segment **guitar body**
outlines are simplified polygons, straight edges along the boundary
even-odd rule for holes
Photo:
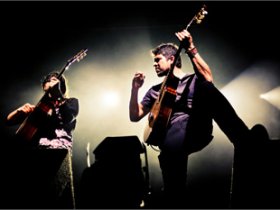
[[[40,101],[32,113],[29,114],[29,115],[24,121],[21,125],[16,132],[16,137],[21,141],[23,141],[27,143],[34,143],[36,142],[32,142],[36,139],[37,134],[40,132],[41,128],[46,126],[49,119],[52,113],[52,105],[51,107],[48,103],[41,101]]]
[[[174,104],[176,97],[176,91],[178,84],[179,79],[173,76],[172,81],[169,79],[168,83],[169,85],[164,88],[162,93],[160,97],[156,100],[149,114],[148,119],[148,124],[145,129],[144,134],[144,142],[150,145],[158,146],[161,142],[160,141],[165,137],[166,131],[172,112],[172,108]]]

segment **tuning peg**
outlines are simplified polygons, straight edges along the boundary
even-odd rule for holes
[[[200,12],[199,11],[200,15],[207,15],[208,13],[206,9],[207,9],[206,5],[203,5],[203,6]]]

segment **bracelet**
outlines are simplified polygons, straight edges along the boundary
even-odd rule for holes
[[[189,56],[191,58],[195,57],[195,56],[198,52],[197,48],[195,47],[191,49],[186,51],[186,52]]]

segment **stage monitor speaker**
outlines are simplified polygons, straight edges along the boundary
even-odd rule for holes
[[[81,186],[81,208],[139,208],[143,199],[146,183],[140,154],[145,152],[144,146],[140,141],[137,136],[118,136],[116,137],[106,137],[96,148],[93,152],[95,156],[95,161],[90,167],[85,169],[82,175]]]

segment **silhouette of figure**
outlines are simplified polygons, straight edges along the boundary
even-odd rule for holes
[[[280,189],[280,178],[279,180],[280,173],[278,168],[280,157],[280,140],[274,140],[270,139],[268,132],[264,125],[260,124],[256,124],[251,128],[247,139],[239,144],[235,148],[234,157],[232,189],[231,206],[233,208],[261,208],[265,209],[270,208],[280,208],[279,194],[275,192]]]

